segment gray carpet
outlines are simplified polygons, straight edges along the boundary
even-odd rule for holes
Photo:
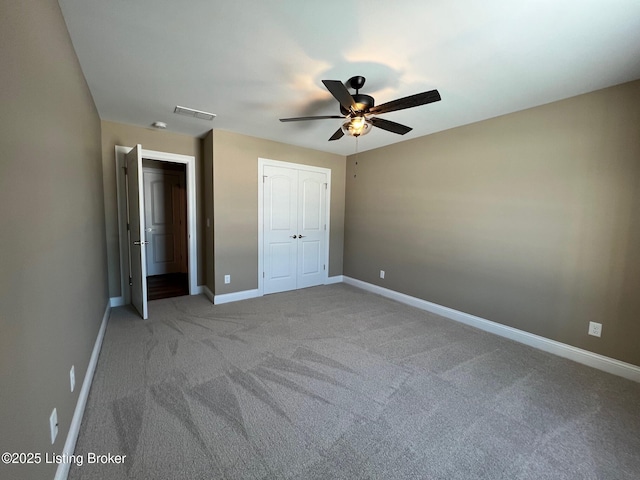
[[[342,284],[266,296],[258,299],[214,306],[204,297],[184,297],[150,302],[150,320],[142,321],[127,307],[112,310],[76,449],[86,459],[87,452],[127,455],[124,465],[85,465],[71,467],[69,479],[503,479],[640,479],[640,385]]]

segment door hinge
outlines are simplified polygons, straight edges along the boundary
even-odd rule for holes
[[[130,225],[131,224],[127,223],[127,231],[130,231]]]
[[[263,278],[265,278],[265,272],[263,272]]]
[[[263,180],[263,183],[265,183],[265,179],[269,176],[264,175],[262,176]]]
[[[133,277],[129,276],[129,285],[132,286],[132,278]]]
[[[126,176],[128,174],[128,170],[127,166],[124,166],[123,168]]]
[[[326,270],[326,265],[327,264],[323,265],[323,270]]]
[[[326,224],[324,224],[324,230],[328,229],[326,228]]]
[[[328,183],[324,183],[325,189],[326,191],[328,188]]]

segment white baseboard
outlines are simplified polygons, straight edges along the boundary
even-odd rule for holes
[[[263,295],[259,289],[250,290],[218,295],[213,295],[205,285],[204,292],[216,305],[254,298],[259,297]],[[328,278],[324,285],[343,283],[344,282],[343,275],[328,277]]]
[[[62,454],[66,456],[71,456],[74,452],[79,433],[82,420],[90,390],[105,332],[111,310],[111,299],[105,310],[90,359],[77,402],[64,446]],[[63,462],[58,465],[54,480],[65,480],[67,479],[71,463]]]
[[[204,293],[207,298],[213,303],[214,303],[214,295],[208,287],[209,286],[204,285],[203,287],[202,285],[202,293]]]
[[[199,295],[203,293],[204,293],[204,288],[207,288],[203,285],[199,285],[194,288],[192,293],[189,294],[192,295]]]
[[[258,288],[253,290],[249,290],[218,295],[214,295],[213,302],[215,305],[221,304],[243,300],[254,298],[262,296]]]
[[[125,305],[124,297],[122,296],[118,297],[111,297],[110,300],[110,305],[108,305],[112,308],[121,306]]]
[[[342,275],[338,275],[336,276],[328,277],[326,283],[325,281],[325,285],[340,283],[343,283],[344,281],[344,276]]]
[[[456,310],[359,280],[344,275],[344,283],[366,290],[417,308],[431,312],[468,325],[527,345],[580,363],[603,371],[629,379],[640,383],[640,367],[540,336]]]

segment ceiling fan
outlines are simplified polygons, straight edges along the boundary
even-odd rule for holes
[[[367,134],[373,126],[401,135],[408,133],[413,128],[394,122],[376,117],[376,115],[423,105],[442,100],[437,89],[405,97],[376,106],[374,98],[368,95],[359,93],[366,80],[364,76],[354,76],[347,81],[348,86],[357,91],[353,96],[341,81],[335,80],[321,80],[324,85],[340,104],[340,111],[343,115],[318,116],[287,118],[280,119],[281,122],[303,121],[325,119],[345,119],[340,128],[330,137],[329,141],[338,140],[346,134],[356,137]]]

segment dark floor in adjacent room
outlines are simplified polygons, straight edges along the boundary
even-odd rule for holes
[[[147,285],[148,299],[149,301],[188,295],[189,293],[188,278],[187,273],[171,273],[167,274],[150,276],[147,277]]]

